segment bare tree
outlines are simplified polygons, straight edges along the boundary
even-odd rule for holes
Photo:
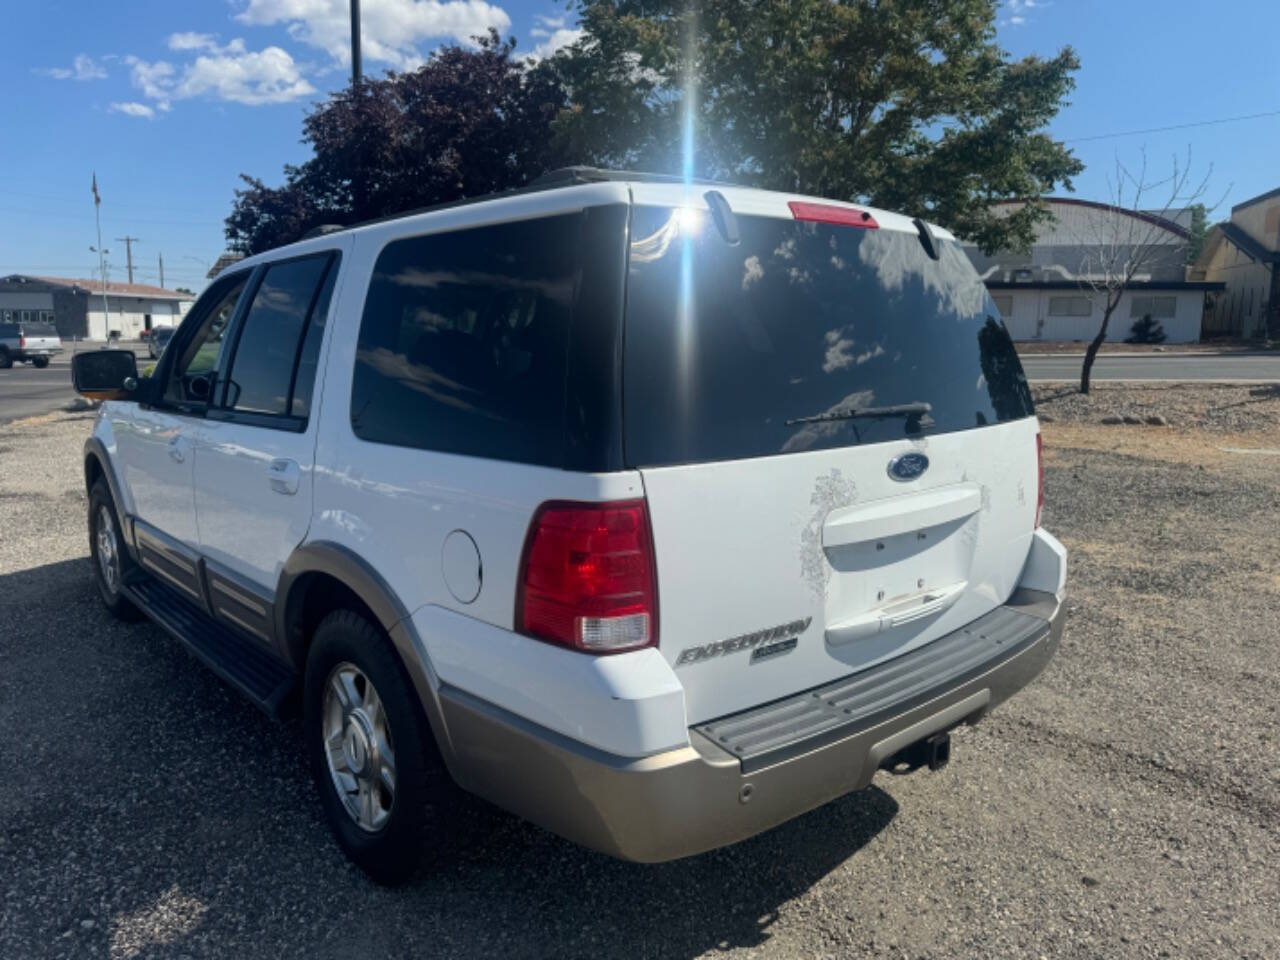
[[[1100,328],[1086,351],[1081,372],[1080,393],[1089,393],[1091,371],[1097,354],[1107,335],[1109,324],[1124,292],[1160,261],[1162,252],[1169,252],[1167,221],[1183,209],[1199,202],[1207,190],[1212,166],[1199,181],[1192,179],[1190,149],[1184,163],[1173,157],[1171,176],[1157,181],[1148,181],[1145,151],[1137,173],[1131,170],[1117,158],[1114,179],[1109,178],[1110,202],[1107,208],[1088,218],[1087,235],[1077,239],[1087,250],[1077,278],[1081,286],[1092,293],[1104,295],[1104,310]],[[1185,259],[1184,252],[1178,249],[1176,255],[1179,266]],[[1163,203],[1160,207],[1151,203],[1153,196]]]

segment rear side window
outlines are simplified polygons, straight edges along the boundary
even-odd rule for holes
[[[939,241],[940,260],[930,259],[916,234],[738,215],[741,243],[729,246],[710,222],[665,208],[636,207],[633,218],[625,327],[624,394],[626,463],[636,467],[777,455],[963,430],[1031,415],[1032,404],[1022,369],[998,312],[965,254],[955,242]],[[851,410],[929,404],[925,414],[843,419]]]
[[[582,214],[577,213],[404,239],[390,243],[379,256],[371,280],[359,333],[351,403],[351,420],[354,434],[367,441],[530,463],[560,465],[564,459],[567,352],[574,301]]]
[[[281,416],[290,415],[295,387],[295,372],[306,375],[305,396],[309,404],[310,381],[314,376],[314,356],[306,371],[300,370],[299,357],[311,316],[332,258],[326,254],[276,263],[267,268],[255,292],[239,333],[227,383],[226,406],[238,412]]]

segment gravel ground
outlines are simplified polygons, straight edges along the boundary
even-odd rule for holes
[[[1246,389],[1165,391],[1159,401],[1175,428],[1096,426],[1099,410],[1146,404],[1156,391],[1104,388],[1087,402],[1048,400],[1046,525],[1072,548],[1070,616],[1063,649],[1041,679],[979,726],[956,734],[953,763],[942,775],[879,776],[876,785],[729,850],[657,867],[631,866],[588,853],[528,825],[476,806],[463,852],[399,891],[376,888],[346,863],[327,833],[302,761],[296,728],[268,721],[153,627],[119,625],[99,610],[88,566],[78,455],[90,418],[66,413],[0,431],[0,637],[6,661],[0,676],[0,870],[0,957],[701,957],[1280,957],[1280,726],[1275,693],[1280,676],[1280,540],[1275,534],[1280,485],[1275,458],[1215,453],[1229,434],[1280,447],[1278,399],[1258,401],[1240,422],[1209,411],[1251,396]]]

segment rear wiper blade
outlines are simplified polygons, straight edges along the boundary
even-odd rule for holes
[[[901,416],[918,417],[931,413],[932,405],[926,402],[912,402],[897,405],[861,407],[843,411],[837,411],[790,419],[786,420],[786,425],[835,421],[864,418],[877,418]]]

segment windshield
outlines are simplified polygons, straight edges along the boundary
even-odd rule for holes
[[[738,215],[741,243],[729,245],[706,216],[668,208],[635,207],[631,235],[624,359],[625,456],[634,467],[776,455],[968,429],[1028,416],[1034,411],[1023,372],[998,312],[965,254],[956,242],[939,241],[940,260],[930,259],[916,234]],[[853,416],[858,410],[910,406],[884,415]]]

